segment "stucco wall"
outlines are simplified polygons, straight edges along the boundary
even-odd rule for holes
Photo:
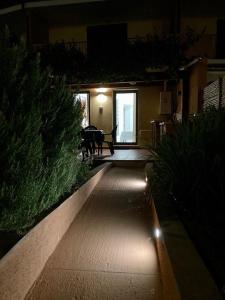
[[[138,36],[145,36],[148,34],[152,34],[154,33],[161,34],[165,28],[164,24],[166,23],[166,20],[152,19],[151,20],[139,21],[132,21],[128,22],[128,38],[132,38]]]
[[[87,40],[86,31],[86,26],[55,26],[49,28],[49,39],[50,43],[55,43],[55,42],[64,40],[65,41],[72,41],[72,40],[76,42],[85,41]]]
[[[204,29],[204,33],[203,35],[198,42],[194,44],[192,48],[188,50],[187,55],[187,56],[191,58],[194,56],[206,56],[210,58],[214,58],[216,54],[216,44],[217,22],[217,18],[213,17],[194,17],[190,18],[182,18],[181,23],[181,31],[184,32],[189,27],[195,30],[196,33],[201,33]]]
[[[90,124],[95,125],[97,128],[102,129],[106,132],[111,132],[111,131],[113,127],[113,90],[111,89],[107,89],[106,93],[103,94],[106,96],[105,104],[104,102],[103,107],[101,111],[100,110],[100,105],[98,99],[98,93],[96,89],[90,89]]]
[[[186,29],[184,28],[190,27],[197,31],[197,32],[201,32],[204,28],[205,30],[205,34],[216,34],[217,28],[217,18],[213,17],[191,17],[187,18],[182,18],[181,21],[181,29],[184,30]]]

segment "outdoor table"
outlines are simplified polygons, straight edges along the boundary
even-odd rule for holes
[[[92,130],[87,129],[89,130],[83,130],[82,135],[83,133],[83,137],[88,146],[89,149],[92,155],[93,154],[95,153],[95,142],[98,145],[102,144],[104,140],[104,131],[102,130]]]

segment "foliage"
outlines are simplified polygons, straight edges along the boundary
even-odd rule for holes
[[[14,231],[21,233],[28,229],[35,221],[38,216],[55,204],[64,193],[68,192],[78,179],[84,176],[85,170],[77,157],[78,146],[80,142],[79,136],[82,113],[80,102],[74,103],[72,95],[66,87],[63,79],[53,78],[48,71],[41,71],[38,57],[29,54],[25,49],[22,43],[16,45],[9,39],[7,31],[0,40],[0,159],[1,169],[0,178],[1,182],[0,191],[0,231]]]
[[[155,68],[162,68],[166,66],[167,68],[168,75],[175,76],[177,71],[180,66],[188,62],[188,58],[186,56],[187,50],[189,50],[195,43],[199,41],[205,31],[203,30],[199,33],[195,32],[192,28],[187,27],[185,33],[177,34],[165,34],[161,37],[156,34],[149,36],[145,44],[145,49],[141,50],[142,55],[142,59],[150,69]]]
[[[214,228],[217,223],[218,227],[224,221],[225,205],[225,111],[219,111],[212,108],[200,114],[191,120],[174,125],[174,132],[173,136],[166,136],[158,146],[156,150],[156,161],[154,167],[154,172],[152,177],[154,193],[163,194],[166,196],[172,195],[180,209],[187,212],[193,219],[199,220],[208,227],[211,222]]]
[[[50,45],[40,50],[42,63],[45,66],[50,64],[56,75],[67,74],[69,81],[76,82],[103,82],[110,81],[145,80],[155,79],[154,69],[162,69],[166,70],[164,77],[174,78],[179,67],[187,62],[186,52],[191,47],[200,39],[204,31],[198,33],[188,27],[183,34],[166,34],[160,35],[156,33],[147,36],[143,39],[138,37],[133,41],[129,40],[124,43],[115,45],[95,51],[95,55],[86,58],[77,48],[75,44],[71,43],[64,44],[63,42]]]
[[[82,76],[82,71],[85,66],[86,59],[83,53],[78,49],[77,50],[76,44],[72,43],[56,42],[55,44],[51,44],[47,45],[40,49],[41,63],[43,67],[50,66],[55,74],[62,75],[66,74],[68,78],[73,78],[73,76],[80,77]]]

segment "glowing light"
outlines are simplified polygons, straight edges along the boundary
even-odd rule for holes
[[[156,238],[159,238],[161,235],[161,230],[158,228],[156,228],[154,233]]]
[[[145,181],[148,182],[148,177],[146,175]]]
[[[100,105],[101,108],[103,105],[106,101],[107,97],[103,94],[102,93],[98,95],[97,98],[98,101]]]
[[[141,180],[134,180],[132,183],[133,186],[137,188],[145,188],[147,184],[145,181]]]
[[[95,90],[97,91],[95,92],[100,93],[106,93],[107,92],[107,88],[99,88]]]

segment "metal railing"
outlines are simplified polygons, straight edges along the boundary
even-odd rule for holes
[[[61,40],[54,42],[56,43],[40,44],[33,44],[34,49],[36,50],[40,50],[54,46],[60,46],[60,45],[66,48],[67,49],[75,49],[79,51],[85,55],[87,55],[87,41],[76,41],[72,39],[71,41],[67,41]],[[127,41],[129,43],[132,45],[136,43],[137,42],[145,42],[149,39],[148,38],[147,36],[141,37],[137,36],[137,37],[128,38]]]
[[[33,44],[33,48],[38,51],[43,50],[41,49],[46,49],[55,46],[60,46],[64,47],[69,50],[74,49],[75,49],[79,51],[85,55],[87,55],[87,42],[85,41],[73,41],[66,42],[62,40],[54,43],[42,44]]]

